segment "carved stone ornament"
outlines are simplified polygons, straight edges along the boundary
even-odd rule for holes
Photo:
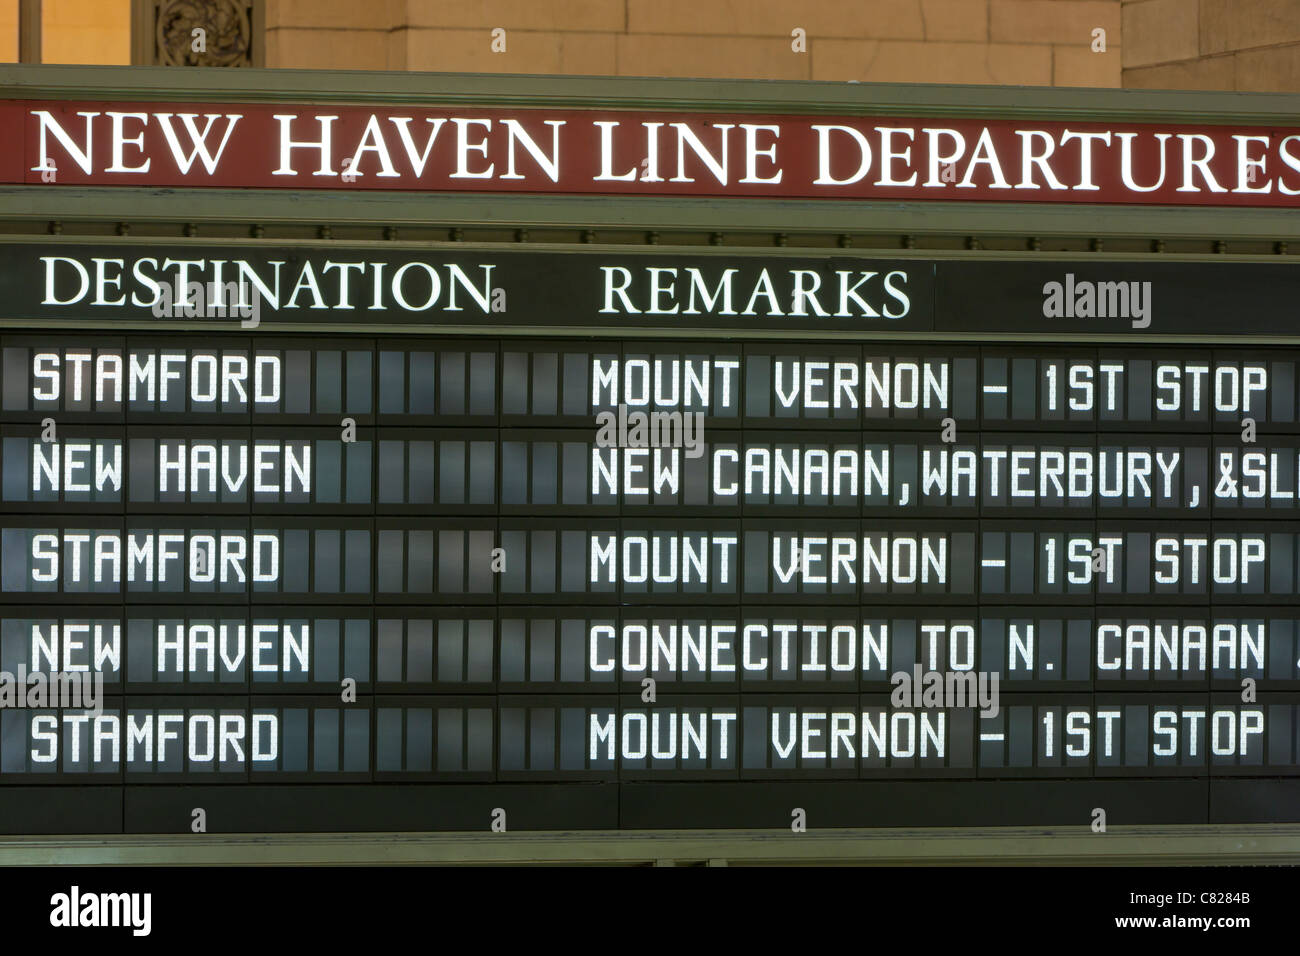
[[[247,67],[253,65],[251,53],[252,29],[252,3],[247,0],[161,0],[157,7],[156,26],[157,62],[162,65],[180,66]]]

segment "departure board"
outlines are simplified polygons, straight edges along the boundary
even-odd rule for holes
[[[263,300],[262,320],[154,310],[163,285],[185,269],[211,280],[219,246],[174,260],[154,248],[49,244],[4,248],[7,324],[0,340],[0,831],[183,832],[200,808],[211,831],[516,829],[786,827],[797,812],[821,827],[1085,824],[1100,807],[1114,824],[1296,821],[1300,739],[1300,348],[1271,340],[1294,324],[1295,269],[1269,264],[940,260],[491,252],[442,275],[431,265],[418,286],[388,280],[427,252],[255,250],[256,263],[222,276]],[[440,304],[397,315],[397,299]],[[1227,287],[1242,275],[1260,292]]]

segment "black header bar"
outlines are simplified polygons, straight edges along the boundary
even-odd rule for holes
[[[1071,338],[1159,336],[1293,336],[1298,330],[1293,306],[1300,291],[1300,272],[1285,263],[1186,261],[889,258],[804,252],[760,255],[612,251],[606,248],[555,251],[485,249],[458,245],[430,247],[326,244],[216,243],[202,245],[38,242],[0,244],[0,324],[94,327],[103,322],[153,329],[326,328],[346,333],[398,328],[450,331],[621,334],[669,332],[680,335],[731,333],[872,338],[926,334]]]

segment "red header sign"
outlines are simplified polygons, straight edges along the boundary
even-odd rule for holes
[[[263,188],[842,199],[1050,202],[1281,207],[1300,206],[1300,127],[1048,122],[1021,120],[681,113],[640,111],[218,104],[125,103],[0,100],[0,183],[113,186]]]

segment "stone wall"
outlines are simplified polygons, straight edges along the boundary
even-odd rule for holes
[[[1124,87],[1300,92],[1300,0],[1124,0],[1122,12],[1123,50],[1123,83]]]
[[[603,75],[1081,86],[1119,86],[1121,76],[1121,0],[802,0],[499,0],[267,0],[268,64],[285,67]],[[493,29],[505,30],[504,50],[494,52]],[[1094,52],[1094,30],[1104,30],[1105,51]],[[792,33],[803,30],[802,51]]]
[[[1300,0],[265,0],[266,66],[291,68],[773,79],[1300,92]],[[42,0],[45,62],[123,63],[129,60],[130,0]],[[0,0],[0,63],[18,58],[17,0]]]

